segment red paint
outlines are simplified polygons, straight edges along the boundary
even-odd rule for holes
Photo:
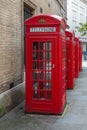
[[[65,32],[66,32],[66,39],[67,53],[67,81],[66,88],[69,89],[73,89],[74,88],[74,84],[75,80],[74,81],[75,73],[75,49],[74,36],[74,32],[71,31],[67,29]]]
[[[79,76],[79,38],[75,36],[75,77],[78,78]]]
[[[29,113],[36,113],[55,114],[62,114],[63,111],[66,103],[66,46],[65,31],[66,23],[64,19],[57,16],[51,15],[38,15],[26,20],[25,25],[26,23],[26,112]]]
[[[79,41],[79,71],[83,70],[82,69],[82,43],[83,42]]]

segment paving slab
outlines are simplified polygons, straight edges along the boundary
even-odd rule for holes
[[[67,90],[67,98],[68,110],[67,108],[62,116],[48,115],[29,114],[25,114],[25,101],[20,104],[14,109],[8,113],[0,119],[0,130],[87,130],[87,61],[83,61],[83,70],[81,71],[78,79],[75,79],[75,88],[72,90]]]

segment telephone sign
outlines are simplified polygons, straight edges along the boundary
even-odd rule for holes
[[[32,27],[34,28],[30,28],[30,32],[56,32],[56,28],[54,27]]]

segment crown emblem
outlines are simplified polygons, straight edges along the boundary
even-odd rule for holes
[[[39,23],[42,24],[46,23],[46,20],[42,18],[42,19],[39,20]]]

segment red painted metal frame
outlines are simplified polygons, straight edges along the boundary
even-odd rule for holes
[[[79,71],[83,70],[82,69],[82,43],[83,42],[79,41]]]
[[[66,31],[66,39],[67,53],[67,81],[66,88],[69,89],[73,89],[74,88],[74,84],[75,80],[74,81],[75,73],[75,48],[74,37],[74,33],[68,29],[66,29],[65,33]]]
[[[79,38],[75,36],[75,77],[78,78],[79,76]]]
[[[47,15],[38,15],[26,20],[25,25],[26,23],[26,112],[29,113],[35,113],[54,114],[62,114],[63,111],[66,104],[66,46],[65,31],[66,23],[64,19],[57,16]],[[35,99],[33,95],[34,88],[33,87],[33,71],[34,73],[33,66],[33,59],[32,61],[33,53],[33,48],[32,44],[35,42],[38,42],[38,44],[42,42],[49,42],[49,40],[52,44],[52,51],[51,49],[52,57],[52,61],[51,59],[52,67],[52,71],[51,69],[52,75],[52,80],[51,78],[52,87],[51,92],[52,90],[52,98],[49,100],[45,98],[41,99],[39,95],[38,98]],[[54,27],[57,29],[53,32],[30,32],[30,28],[34,28],[37,27]],[[39,93],[41,91],[40,88],[41,87],[39,84],[39,90],[38,88]],[[45,92],[47,92],[50,90],[46,90],[46,86],[44,86],[45,88]],[[42,51],[38,49],[38,54],[39,56],[39,51]],[[39,67],[38,73],[41,71]],[[46,78],[44,78],[44,82],[46,82]],[[47,71],[45,68],[45,75]],[[39,83],[40,79],[38,79],[38,85]],[[45,61],[44,60],[43,61],[46,65]],[[46,51],[45,54],[46,56]],[[38,63],[40,62],[39,60]]]

